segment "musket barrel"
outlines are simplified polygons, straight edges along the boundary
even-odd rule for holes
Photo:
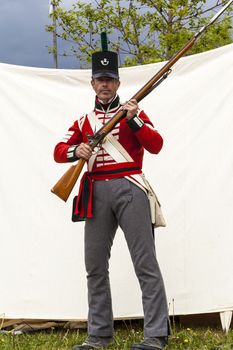
[[[202,27],[195,35],[196,39],[197,38],[211,25],[218,19],[216,18],[219,18],[222,13],[233,3],[233,0],[231,0],[226,4],[224,5],[222,9],[215,14],[210,20],[208,24]]]

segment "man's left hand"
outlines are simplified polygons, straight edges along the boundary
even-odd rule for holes
[[[133,99],[129,101],[123,106],[124,111],[125,110],[127,110],[127,113],[126,118],[129,119],[130,119],[136,115],[137,115],[138,107],[137,101],[135,99]]]

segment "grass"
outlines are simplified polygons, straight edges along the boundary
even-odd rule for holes
[[[81,343],[86,338],[86,332],[83,330],[65,330],[52,329],[48,331],[37,331],[37,332],[14,335],[12,332],[0,333],[0,350],[32,350],[36,349],[41,350],[65,350],[72,349],[72,345]],[[233,350],[233,333],[232,329],[227,335],[219,328],[209,329],[211,328],[177,328],[179,327],[173,329],[173,334],[170,338],[169,343],[165,350]],[[115,334],[115,343],[107,349],[118,350],[130,349],[130,345],[141,340],[143,336],[141,324],[127,322],[116,325]]]

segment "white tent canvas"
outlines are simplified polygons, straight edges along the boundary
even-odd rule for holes
[[[146,153],[144,171],[155,188],[160,199],[168,227],[157,229],[155,235],[157,252],[167,291],[170,313],[187,314],[228,311],[233,309],[232,243],[233,211],[233,45],[229,45],[215,50],[183,58],[174,67],[173,72],[163,84],[140,103],[164,138],[164,148],[157,157]],[[7,318],[16,318],[85,320],[87,316],[87,296],[85,270],[83,259],[83,223],[71,223],[72,197],[66,204],[50,192],[51,187],[68,168],[70,164],[56,164],[53,160],[53,148],[76,118],[93,107],[94,95],[90,88],[90,70],[57,70],[25,67],[0,64],[0,138],[1,146],[0,201],[1,282],[0,295],[0,316]],[[141,295],[122,233],[119,229],[115,239],[110,266],[110,276],[112,287],[114,314],[117,318],[142,316]],[[130,99],[165,63],[147,65],[120,69],[122,86],[119,91],[122,101]],[[73,195],[79,190],[76,185]]]

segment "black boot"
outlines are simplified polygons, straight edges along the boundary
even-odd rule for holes
[[[141,343],[137,343],[132,346],[131,349],[132,350],[161,350],[166,346],[167,342],[167,337],[154,337],[152,338],[145,338]]]
[[[113,342],[113,338],[111,337],[103,337],[93,336],[89,335],[86,339],[83,344],[79,345],[75,345],[72,350],[83,350],[100,349],[105,348]]]

